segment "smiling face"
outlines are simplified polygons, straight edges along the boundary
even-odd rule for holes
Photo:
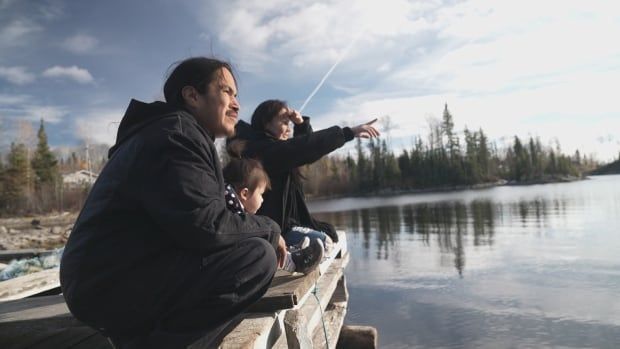
[[[265,130],[271,135],[275,138],[279,140],[286,140],[290,137],[291,127],[290,128],[291,121],[288,115],[288,111],[286,108],[282,108],[278,114],[270,121],[265,125]]]
[[[201,125],[215,137],[230,137],[234,135],[236,122],[237,123],[240,106],[237,100],[237,90],[235,81],[231,72],[228,69],[222,68],[215,73],[215,77],[207,86],[204,93],[200,93],[196,90],[197,96],[192,100],[191,111]]]

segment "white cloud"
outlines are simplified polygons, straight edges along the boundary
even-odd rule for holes
[[[98,46],[98,40],[94,37],[88,35],[82,34],[78,34],[73,36],[66,39],[63,43],[63,47],[70,51],[74,53],[81,54],[89,53]]]
[[[353,49],[350,56],[365,52],[366,57],[384,55],[380,50],[369,52],[367,47],[374,47],[377,43],[390,45],[389,39],[405,36],[410,37],[421,31],[428,29],[430,24],[422,14],[440,5],[439,1],[429,2],[413,2],[402,0],[394,0],[379,2],[345,0],[341,1],[315,2],[261,1],[236,1],[225,3],[206,3],[202,12],[198,12],[204,28],[231,52],[233,60],[238,63],[242,70],[258,73],[264,72],[268,65],[279,65],[314,72],[334,62],[355,37],[361,36],[360,42]],[[222,13],[221,17],[212,13]],[[209,16],[202,15],[209,12]]]
[[[0,29],[0,47],[24,46],[28,44],[26,37],[30,34],[41,30],[41,27],[27,20],[21,19],[17,19],[12,21],[5,26]]]
[[[511,138],[515,135],[521,137],[540,136],[545,144],[555,138],[559,140],[564,151],[571,153],[578,148],[582,154],[596,153],[600,159],[609,159],[617,156],[618,148],[614,143],[599,144],[597,138],[612,132],[620,139],[620,119],[617,111],[614,85],[616,81],[620,81],[620,71],[613,73],[582,74],[562,85],[543,86],[535,88],[498,93],[464,95],[451,93],[416,96],[383,95],[374,93],[359,94],[353,97],[342,99],[324,114],[317,115],[317,128],[326,127],[344,121],[351,125],[360,123],[384,115],[389,115],[398,127],[390,132],[392,137],[406,139],[418,134],[426,139],[428,132],[428,116],[440,118],[442,114],[444,103],[448,103],[449,108],[454,117],[456,130],[461,132],[466,125],[470,129],[482,128],[491,139],[503,137]],[[591,93],[592,86],[599,86],[596,93]]]
[[[74,127],[77,138],[82,140],[87,143],[92,143],[113,145],[115,142],[118,127],[123,115],[123,111],[121,108],[117,109],[110,108],[108,109],[94,109],[81,114],[83,116],[74,120]]]
[[[67,78],[83,84],[85,83],[89,83],[94,81],[93,77],[87,69],[80,68],[76,66],[66,67],[59,66],[55,66],[45,70],[42,75],[45,77],[54,78]]]
[[[6,80],[11,83],[18,85],[22,85],[27,84],[33,82],[35,78],[34,74],[28,72],[25,67],[17,66],[10,67],[6,67],[0,66],[0,77]]]
[[[0,108],[7,106],[22,104],[24,103],[32,97],[25,95],[4,94],[0,94]]]
[[[68,113],[67,109],[61,106],[43,105],[28,105],[23,107],[23,117],[28,120],[33,121],[38,121],[42,119],[49,123],[56,123],[61,122]]]
[[[390,115],[399,128],[392,131],[392,137],[410,138],[414,135],[426,136],[428,129],[427,118],[432,115],[440,118],[444,103],[448,103],[460,132],[466,124],[471,129],[482,127],[491,138],[512,137],[540,136],[544,142],[557,138],[565,151],[571,152],[578,148],[585,154],[596,153],[601,160],[617,156],[617,145],[612,142],[601,145],[596,139],[611,132],[620,139],[620,119],[614,88],[620,78],[620,47],[611,44],[620,34],[620,19],[612,4],[594,1],[585,8],[581,2],[567,1],[561,6],[536,3],[525,5],[472,0],[421,14],[427,25],[417,33],[432,33],[430,41],[421,41],[396,35],[397,31],[385,31],[381,41],[366,41],[361,45],[367,52],[356,51],[345,60],[343,70],[349,65],[369,66],[366,77],[362,79],[354,70],[345,71],[332,83],[337,86],[360,87],[355,95],[335,101],[324,114],[316,115],[319,127],[345,121],[351,125],[379,116]],[[383,60],[372,58],[368,51],[384,52]],[[373,66],[363,61],[369,57],[370,61],[380,63]],[[402,49],[393,49],[393,42]],[[407,53],[399,58],[397,53]]]
[[[69,112],[66,107],[59,105],[50,105],[40,104],[33,96],[22,94],[0,94],[0,117],[7,121],[11,120],[16,121],[25,121],[38,122],[41,118],[50,123],[60,123]]]

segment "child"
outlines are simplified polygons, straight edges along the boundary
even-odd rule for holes
[[[254,159],[242,158],[239,155],[244,144],[240,142],[234,142],[227,148],[231,158],[223,170],[224,179],[226,183],[225,190],[225,198],[228,209],[240,215],[248,214],[255,214],[263,202],[262,196],[266,189],[270,189],[270,181],[260,162]],[[315,269],[323,258],[324,248],[321,240],[306,237],[297,244],[288,247],[283,269],[290,272],[298,272],[306,274]]]

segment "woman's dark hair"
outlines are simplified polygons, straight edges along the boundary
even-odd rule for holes
[[[217,73],[223,68],[229,70],[236,82],[231,65],[229,63],[212,58],[202,57],[192,57],[176,63],[173,70],[169,75],[164,85],[163,91],[167,103],[177,106],[183,106],[184,102],[181,91],[186,86],[193,86],[199,93],[204,93],[209,83],[215,79]]]
[[[287,104],[285,101],[272,99],[274,100],[267,100],[261,103],[255,110],[252,116],[251,121],[251,125],[253,129],[258,131],[265,132],[265,126],[270,122],[278,115],[283,108],[287,108]]]
[[[244,141],[236,140],[229,143],[227,147],[227,152],[229,153],[230,157],[229,161],[223,170],[223,174],[225,181],[233,186],[238,191],[244,188],[248,188],[252,193],[261,183],[265,183],[265,189],[271,189],[271,185],[269,177],[262,165],[258,160],[248,158],[244,158],[241,156],[245,148],[246,142]]]

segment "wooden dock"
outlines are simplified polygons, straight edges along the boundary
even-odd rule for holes
[[[339,232],[339,241],[331,257],[323,261],[318,269],[308,275],[294,275],[281,271],[277,272],[267,293],[245,313],[240,316],[216,336],[200,338],[188,347],[192,349],[211,348],[337,348],[340,335],[347,309],[348,295],[344,271],[349,260],[345,233]],[[0,348],[6,349],[89,348],[112,348],[108,340],[99,333],[81,323],[71,315],[61,294],[45,295],[58,292],[58,269],[49,269],[44,274],[36,273],[0,283]],[[376,331],[374,336],[367,348],[376,348]],[[347,327],[347,337],[351,332],[351,328]]]

